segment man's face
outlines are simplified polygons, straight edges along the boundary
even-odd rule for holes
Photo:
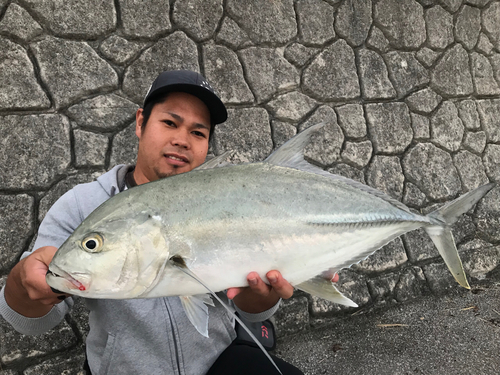
[[[136,134],[139,139],[139,148],[136,168],[134,174],[135,181],[139,184],[190,171],[203,163],[207,155],[210,129],[210,114],[205,104],[195,96],[181,92],[175,92],[169,94],[165,102],[157,104],[153,107],[151,114],[144,130],[141,126],[143,120],[142,109],[138,110],[136,116]]]

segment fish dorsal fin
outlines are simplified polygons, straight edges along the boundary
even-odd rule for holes
[[[172,265],[186,274],[201,284],[228,312],[231,315],[235,318],[250,336],[262,351],[275,367],[279,373],[279,374],[283,375],[278,367],[269,354],[258,340],[239,317],[235,313],[232,309],[217,296],[215,292],[214,292],[195,274],[187,267],[183,259],[179,257],[172,257],[170,261]],[[206,317],[208,323],[208,313]]]
[[[201,165],[194,169],[195,170],[213,169],[213,168],[225,166],[225,165],[229,164],[226,160],[232,152],[230,151],[226,151],[226,152],[207,161]]]
[[[304,148],[309,144],[311,136],[321,130],[326,124],[325,122],[321,122],[306,129],[294,136],[265,159],[265,162],[275,165],[300,169],[299,166],[303,163],[310,164],[304,161]]]
[[[333,284],[330,280],[326,279],[322,276],[317,276],[309,280],[300,284],[295,287],[308,293],[332,302],[344,305],[351,307],[359,307],[356,303],[351,300],[343,295]]]
[[[214,306],[214,304],[209,294],[203,294],[205,295],[185,296],[179,296],[180,299],[185,312],[189,320],[197,330],[199,333],[208,338],[208,321],[209,313],[207,305]]]
[[[319,132],[327,123],[321,122],[306,129],[296,135],[280,147],[264,160],[266,162],[275,165],[297,169],[302,171],[316,174],[324,176],[351,186],[384,200],[402,210],[411,213],[408,207],[402,203],[382,192],[369,186],[342,176],[336,175],[322,169],[308,162],[304,158],[304,149],[310,141],[313,134]]]

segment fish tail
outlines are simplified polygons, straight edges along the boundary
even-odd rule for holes
[[[456,246],[450,227],[453,223],[457,221],[458,217],[468,211],[488,192],[495,186],[494,182],[477,188],[461,196],[453,201],[448,203],[437,210],[427,215],[435,225],[423,227],[432,240],[453,276],[458,283],[465,288],[470,289]]]

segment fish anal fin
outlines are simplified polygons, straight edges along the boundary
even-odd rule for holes
[[[214,306],[213,302],[208,294],[203,295],[187,296],[179,296],[180,299],[185,312],[189,320],[200,334],[208,338],[208,324],[209,312],[207,304],[213,306]]]
[[[237,322],[241,325],[250,336],[265,355],[274,366],[279,374],[283,375],[281,371],[269,354],[258,340],[240,318],[236,315],[234,310],[221,300],[219,296],[207,286],[205,282],[203,281],[194,273],[187,267],[186,263],[182,257],[178,256],[173,256],[175,257],[170,258],[170,264],[174,266],[198,282],[225,308],[228,313],[234,317]],[[208,313],[207,318],[208,320]]]
[[[343,295],[334,285],[331,281],[327,279],[323,276],[317,276],[307,281],[297,285],[295,287],[306,292],[310,294],[324,299],[329,301],[351,307],[359,307],[356,303],[351,300]]]

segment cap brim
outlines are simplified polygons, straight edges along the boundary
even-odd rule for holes
[[[193,84],[179,83],[177,84],[173,84],[159,88],[149,93],[145,102],[144,101],[144,106],[153,98],[169,92],[184,92],[195,96],[204,102],[210,113],[212,124],[219,124],[225,122],[228,118],[226,107],[219,98],[219,97],[209,90],[201,86],[195,85]]]

